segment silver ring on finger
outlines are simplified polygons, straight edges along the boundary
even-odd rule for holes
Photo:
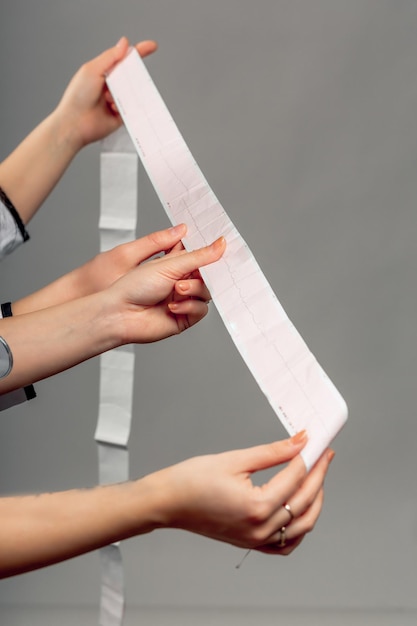
[[[289,513],[290,517],[289,523],[292,522],[292,521],[295,517],[294,513],[292,511],[291,507],[289,503],[287,503],[283,505],[283,508]]]
[[[280,530],[280,537],[278,543],[278,547],[281,548],[285,547],[286,543],[286,526],[282,526]]]

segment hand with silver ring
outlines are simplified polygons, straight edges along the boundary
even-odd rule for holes
[[[313,528],[319,516],[323,500],[322,488],[333,452],[327,449],[308,474],[300,453],[307,440],[306,433],[299,433],[293,437],[283,441],[191,459],[146,478],[156,485],[152,490],[162,498],[166,510],[159,522],[159,527],[180,528],[246,549],[272,554],[289,554]],[[250,477],[255,473],[275,466],[277,470],[272,478],[262,485],[254,485]]]
[[[280,530],[280,535],[279,539],[278,544],[277,543],[278,548],[282,548],[286,546],[286,526],[282,526]],[[290,519],[287,525],[293,520],[295,516],[294,515],[292,511],[291,507],[288,503],[284,503],[283,507],[289,514],[290,515]]]
[[[323,501],[323,462],[331,461],[334,455],[333,451],[328,449],[310,472],[301,486],[291,499],[291,505],[287,502],[281,506],[281,513],[277,525],[277,530],[270,536],[266,542],[255,549],[259,551],[270,554],[290,554],[301,542],[307,533],[312,531],[320,513]]]

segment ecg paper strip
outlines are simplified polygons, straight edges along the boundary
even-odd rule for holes
[[[129,477],[129,453],[127,447],[130,434],[132,414],[134,367],[135,356],[133,346],[123,346],[100,356],[100,385],[99,412],[95,435],[98,451],[99,484],[109,484],[127,481]],[[101,253],[123,243],[135,239],[137,219],[137,177],[138,159],[126,130],[121,128],[103,141],[100,159],[100,211],[99,228]],[[125,604],[124,589],[124,569],[119,542],[100,549],[101,565],[101,577],[100,626],[122,626]]]
[[[305,428],[308,432],[309,440],[302,455],[309,470],[342,427],[347,418],[347,407],[342,397],[316,360],[288,317],[262,272],[253,255],[222,207],[200,170],[173,120],[137,51],[133,47],[125,57],[108,75],[107,84],[146,171],[172,224],[187,223],[188,230],[183,242],[188,251],[203,246],[223,235],[228,243],[224,256],[214,264],[201,269],[201,273],[211,293],[212,298],[236,346],[261,389],[284,426],[291,435]]]

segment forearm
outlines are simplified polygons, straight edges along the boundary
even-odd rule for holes
[[[154,493],[149,490],[145,479],[132,482],[88,489],[36,495],[0,498],[0,577],[2,578],[33,570],[65,560],[132,536],[149,532],[155,528],[154,518]]]
[[[13,356],[13,367],[11,373],[0,381],[0,393],[4,393],[48,377],[71,367],[101,353],[120,345],[121,341],[120,330],[123,326],[122,315],[112,308],[111,303],[106,303],[105,298],[102,294],[94,294],[77,300],[31,313],[6,318],[0,321],[0,335],[7,341]]]
[[[56,109],[32,131],[0,165],[0,185],[5,191],[18,211],[24,223],[27,224],[58,182],[76,154],[81,147],[74,131]]]
[[[0,578],[21,573],[56,563],[126,538],[146,533],[158,528],[178,528],[245,548],[252,548],[272,554],[289,554],[300,542],[305,534],[313,529],[322,507],[324,478],[334,453],[326,451],[308,474],[300,453],[307,440],[305,431],[289,439],[239,450],[193,458],[149,475],[137,481],[80,491],[76,490],[36,496],[0,498]],[[275,472],[268,482],[258,487],[251,482],[252,473],[275,467]],[[281,543],[284,526],[286,530],[286,543]]]
[[[61,277],[37,291],[12,303],[12,311],[14,316],[21,315],[65,303],[90,294],[89,285],[82,278],[81,268],[78,268]]]

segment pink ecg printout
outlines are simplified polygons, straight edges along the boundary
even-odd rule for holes
[[[202,269],[201,273],[210,291],[214,303],[238,350],[273,409],[290,435],[306,428],[309,438],[302,455],[309,470],[341,429],[347,418],[347,407],[343,398],[321,367],[288,317],[247,245],[222,207],[199,168],[179,131],[137,51],[132,48],[127,55],[108,75],[107,83],[130,136],[148,175],[172,224],[187,223],[188,231],[183,243],[186,249],[191,250],[209,244],[220,236],[225,236],[227,247],[224,256],[217,262]]]

